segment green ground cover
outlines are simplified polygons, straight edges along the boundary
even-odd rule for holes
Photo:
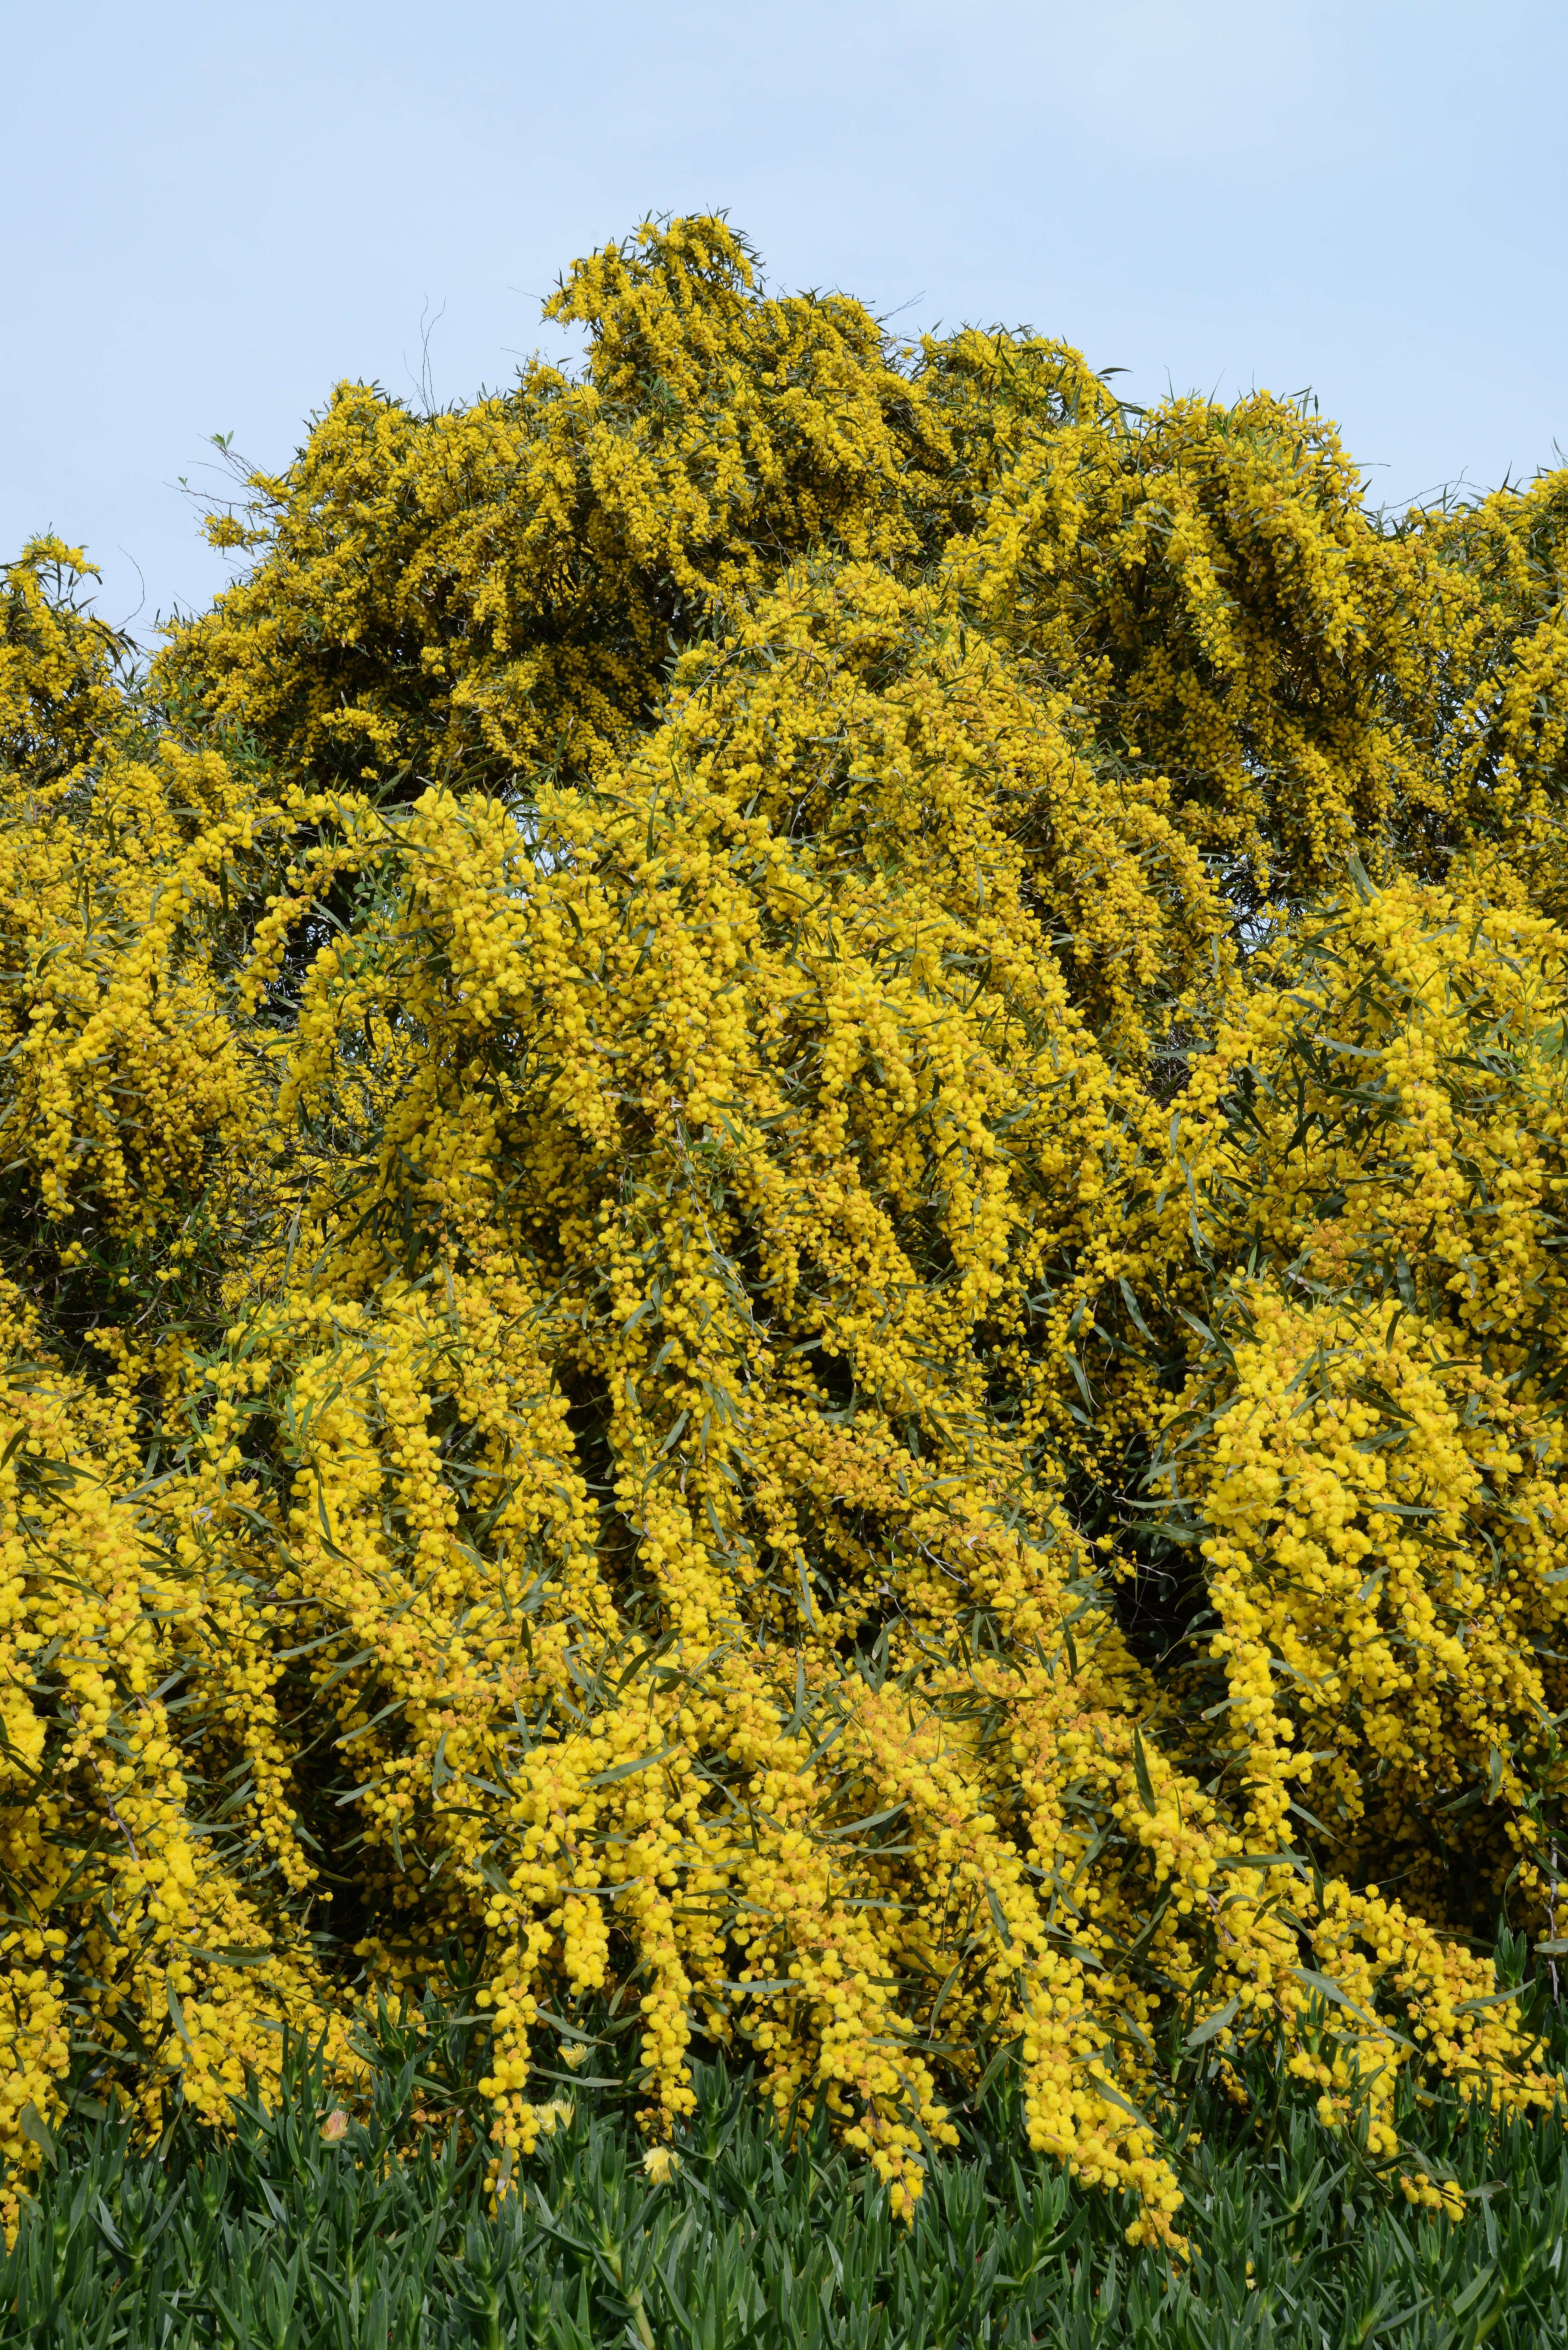
[[[1568,2340],[1568,2137],[1562,2114],[1488,2132],[1451,2093],[1402,2113],[1403,2129],[1438,2176],[1463,2184],[1470,2214],[1460,2226],[1411,2210],[1343,2134],[1323,2130],[1310,2111],[1282,2109],[1265,2064],[1256,2063],[1246,2112],[1209,2082],[1169,2128],[1201,2131],[1183,2166],[1191,2262],[1182,2272],[1119,2241],[1127,2212],[1027,2156],[1004,2078],[965,2119],[962,2149],[937,2163],[911,2228],[890,2219],[885,2191],[834,2146],[819,2120],[786,2150],[745,2084],[704,2067],[701,2106],[669,2182],[652,2183],[610,2071],[573,2087],[573,2114],[527,2166],[518,2193],[493,2208],[462,2111],[473,2069],[471,2028],[459,2022],[382,2052],[372,2102],[337,2144],[324,2137],[321,2078],[301,2061],[276,2111],[248,2106],[228,2140],[177,2123],[156,2156],[132,2148],[122,2126],[78,2116],[57,2141],[0,2280],[0,2342],[49,2350],[948,2350],[1120,2343],[1129,2350],[1340,2350],[1344,2345],[1398,2345],[1401,2350],[1542,2350]],[[448,2124],[410,2143],[408,2119],[421,2106]]]

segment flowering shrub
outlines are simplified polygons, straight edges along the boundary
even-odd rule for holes
[[[690,2107],[693,2040],[751,2053],[780,2116],[817,2095],[908,2210],[954,2097],[1013,2056],[1032,2145],[1138,2199],[1136,2237],[1169,2241],[1181,2199],[1150,2106],[1181,2074],[1268,2044],[1320,2113],[1393,2158],[1398,2078],[1428,2066],[1516,2106],[1543,2095],[1518,1995],[1474,1950],[1499,1913],[1556,1943],[1568,1557],[1561,1529],[1564,1134],[1563,473],[1464,511],[1371,518],[1331,428],[1272,397],[1129,412],[1062,346],[972,331],[900,351],[846,298],[763,299],[741,242],[715,220],[656,226],[576,267],[552,307],[591,336],[581,376],[534,366],[512,393],[432,418],[344,386],[292,465],[210,526],[249,567],[136,681],[45,572],[82,556],[40,542],[7,572],[0,662],[5,1171],[0,1782],[9,2028],[0,2042],[0,2151],[26,2168],[63,2095],[72,2047],[153,2118],[171,2091],[214,2116],[297,2023],[347,2084],[364,1998],[470,1983],[489,2019],[493,2149],[508,2168],[560,2114],[535,2078],[541,2049],[581,2050],[601,1993],[639,2002],[651,2177]]]

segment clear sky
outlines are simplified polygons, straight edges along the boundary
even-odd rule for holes
[[[844,287],[910,330],[937,324],[1023,322],[1070,338],[1132,395],[1314,387],[1385,503],[1462,477],[1480,487],[1534,470],[1568,444],[1567,0],[285,0],[41,6],[1,0],[0,556],[46,526],[87,544],[105,572],[99,609],[148,639],[157,611],[208,598],[224,575],[178,484],[203,484],[215,431],[261,465],[282,463],[335,380],[358,375],[417,397],[425,318],[431,385],[441,402],[508,380],[521,352],[558,347],[538,327],[538,303],[569,259],[655,212],[723,208],[761,249],[773,284]]]

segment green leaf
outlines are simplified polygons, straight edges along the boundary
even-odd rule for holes
[[[1132,1743],[1135,1772],[1140,1796],[1147,1811],[1152,1814],[1157,1808],[1156,1796],[1145,1753],[1139,1728],[1135,1723],[1132,1734]]]
[[[1013,1946],[1012,1937],[1010,1927],[992,1885],[988,1882],[985,1888],[987,1900],[995,1929],[1005,1949],[1011,1950]]]
[[[1375,2029],[1381,2029],[1380,2020],[1363,2007],[1331,1979],[1313,1969],[1296,1966],[1289,1970],[1296,1979],[1325,1999],[1346,2009]]]
[[[667,1742],[660,1750],[610,1768],[591,1776],[582,1783],[588,1788],[597,1788],[621,1780],[655,1765],[679,1751],[674,1745]]]
[[[1192,2052],[1208,2043],[1232,2022],[1241,2006],[1240,1994],[1233,1994],[1220,2008],[1203,2020],[1187,2037],[1183,2044],[1186,2052]]]

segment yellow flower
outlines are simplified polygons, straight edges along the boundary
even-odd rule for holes
[[[1137,2241],[1176,2242],[1180,2189],[1139,2115],[1188,2007],[1185,2065],[1277,2047],[1290,2091],[1393,2160],[1407,2076],[1449,2074],[1510,2111],[1545,2095],[1519,2015],[1473,1939],[1500,1899],[1548,1944],[1561,1926],[1550,1835],[1568,1774],[1539,1725],[1568,1713],[1563,1479],[1568,1304],[1556,1233],[1568,1173],[1568,877],[1558,813],[1568,760],[1567,473],[1386,528],[1331,427],[1272,395],[1124,411],[1080,355],[1045,338],[961,333],[899,351],[857,302],[773,295],[726,224],[654,222],[569,270],[553,312],[587,331],[588,359],[437,418],[340,386],[289,467],[212,532],[252,567],[138,678],[77,599],[85,557],[47,539],[0,571],[0,1850],[19,1923],[0,1939],[0,2158],[25,2178],[84,2038],[153,2137],[164,2091],[135,2052],[161,2046],[191,2107],[222,2123],[251,2074],[277,2085],[280,2016],[322,2048],[333,2143],[352,2103],[358,2000],[299,1922],[339,1893],[358,1970],[412,2029],[482,1950],[490,2137],[507,2176],[573,2109],[530,2100],[541,2032],[587,1994],[634,1984],[650,2181],[694,2105],[692,2031],[743,2059],[779,2116],[815,2097],[907,2219],[991,2048],[1014,2044],[1029,2144],[1135,2203]]]

